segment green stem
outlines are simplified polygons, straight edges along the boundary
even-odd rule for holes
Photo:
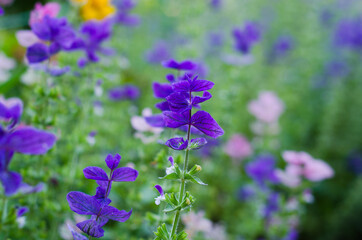
[[[7,216],[7,206],[8,200],[5,196],[3,199],[2,213],[1,224],[2,222],[1,226],[5,221]]]
[[[184,164],[183,172],[180,186],[179,197],[179,204],[181,204],[184,197],[185,191],[185,185],[186,181],[185,181],[184,177],[187,172],[189,156],[189,148],[186,149]],[[177,227],[179,223],[180,217],[180,210],[176,211],[176,212],[172,227],[171,233],[171,237],[175,234],[176,234]],[[191,126],[191,125],[188,126],[187,138],[188,144],[190,140]],[[191,111],[190,109],[190,114],[189,119],[191,119]]]

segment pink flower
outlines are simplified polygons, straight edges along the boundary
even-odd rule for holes
[[[306,152],[284,151],[282,155],[284,159],[288,164],[285,171],[278,169],[276,173],[280,181],[285,185],[293,188],[299,186],[303,177],[311,181],[320,181],[325,179],[330,178],[334,175],[333,169],[325,162],[321,160],[315,159]]]
[[[330,178],[334,176],[334,172],[332,168],[325,162],[321,160],[315,159],[316,160],[311,160],[306,163],[304,169],[304,177],[311,181],[320,181],[325,179]]]
[[[252,101],[248,104],[248,108],[249,112],[253,115],[259,120],[265,123],[271,123],[276,122],[281,114],[283,113],[284,109],[284,104],[277,96],[274,92],[268,91],[263,91],[259,93],[258,99]]]
[[[45,16],[56,17],[58,14],[60,10],[60,6],[59,4],[54,2],[49,2],[51,3],[47,3],[43,7],[41,3],[36,3],[35,8],[33,11],[31,11],[29,22],[29,24],[30,26],[35,23],[41,22],[42,20]]]
[[[224,150],[226,154],[232,158],[241,160],[248,156],[252,154],[253,151],[251,145],[247,139],[243,136],[239,134],[234,134],[229,140],[226,144]]]

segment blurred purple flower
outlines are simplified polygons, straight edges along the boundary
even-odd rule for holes
[[[339,23],[334,33],[334,42],[337,46],[344,47],[351,49],[360,50],[362,49],[362,17],[358,16],[353,19],[342,19]]]
[[[139,88],[133,85],[124,85],[126,86],[115,87],[108,91],[108,95],[109,99],[113,101],[130,100],[135,100],[139,98],[140,94]]]
[[[290,229],[286,236],[281,240],[297,240],[298,238],[298,231],[296,229],[292,228],[293,229]]]
[[[192,62],[194,61],[186,60],[181,62],[177,62],[173,59],[170,59],[170,60],[162,62],[162,65],[166,68],[172,68],[180,71],[181,70],[187,71],[192,70],[196,67],[196,63]]]
[[[171,55],[170,50],[166,43],[162,41],[158,41],[152,48],[153,49],[148,50],[145,55],[146,60],[150,63],[155,64],[159,64],[163,61],[170,59]]]
[[[86,54],[86,58],[80,58],[77,65],[81,68],[87,64],[91,62],[98,62],[99,58],[98,54],[110,55],[114,52],[111,49],[103,47],[102,44],[106,41],[110,39],[112,33],[113,23],[110,18],[102,21],[92,21],[94,20],[84,22],[80,29],[80,33],[84,36],[81,38],[79,38],[75,41],[73,43],[71,47],[72,50],[84,50],[85,54]]]
[[[57,17],[58,13],[60,12],[60,8],[61,8],[60,4],[55,2],[50,2],[42,6],[42,4],[40,3],[36,3],[35,6],[34,10],[31,11],[29,21],[29,25],[31,26],[36,23],[42,22],[45,16],[53,17]]]
[[[268,196],[266,204],[264,210],[264,214],[263,214],[265,219],[270,220],[271,217],[273,213],[279,210],[279,194],[275,192],[273,192]]]
[[[213,152],[216,148],[216,147],[220,145],[220,141],[218,139],[208,138],[207,139],[207,144],[199,151],[198,151],[200,155],[204,158],[206,158],[211,157],[211,156]]]
[[[345,62],[341,61],[331,61],[326,64],[324,70],[324,74],[325,74],[327,78],[333,77],[342,78],[346,76],[349,72],[349,70],[348,66]]]
[[[117,23],[123,24],[123,25],[132,27],[140,24],[141,20],[139,16],[132,14],[130,14],[130,12],[136,5],[136,1],[132,0],[118,0],[113,2],[117,8],[117,12],[115,14],[114,18]]]
[[[292,37],[288,35],[282,35],[277,38],[272,47],[269,58],[269,61],[273,62],[274,61],[284,57],[294,48],[294,41]]]
[[[349,155],[347,158],[347,162],[349,169],[350,170],[356,174],[358,175],[362,175],[362,152],[354,152],[350,154]]]
[[[241,201],[246,201],[250,200],[253,196],[255,196],[256,191],[255,190],[252,186],[248,185],[241,187],[238,192],[238,199]]]
[[[222,4],[222,0],[210,0],[210,4],[212,8],[217,9],[219,9],[220,8]]]
[[[240,52],[244,54],[248,54],[250,52],[251,48],[255,43],[259,41],[261,37],[261,33],[260,28],[257,23],[251,22],[246,22],[243,28],[234,28],[233,33],[233,35],[235,43],[235,49]]]
[[[41,40],[45,42],[49,42],[49,45],[39,42],[32,45],[28,48],[26,54],[27,58],[30,63],[38,63],[48,59],[48,58],[62,50],[71,50],[72,45],[75,39],[75,34],[73,30],[65,18],[53,18],[46,15],[41,22],[36,23],[32,24],[31,28],[34,34]]]
[[[207,39],[209,43],[210,47],[216,48],[214,47],[219,47],[223,46],[224,42],[224,38],[222,34],[218,32],[212,32],[208,34],[208,38]]]
[[[22,183],[22,176],[18,173],[7,170],[15,151],[16,152],[24,154],[39,155],[45,154],[55,144],[56,138],[54,134],[31,127],[24,126],[20,127],[16,127],[22,114],[22,108],[23,104],[20,99],[11,99],[7,100],[0,98],[0,120],[9,122],[7,129],[0,125],[0,181],[2,182],[6,196],[9,196],[21,191],[20,188],[32,188],[29,185]]]
[[[248,176],[252,178],[261,188],[265,189],[266,187],[266,182],[276,183],[280,182],[276,175],[275,166],[275,160],[273,156],[271,155],[260,155],[256,157],[256,159],[250,162],[246,165],[245,170]]]
[[[5,12],[4,13],[4,9],[0,6],[0,16],[3,16]]]

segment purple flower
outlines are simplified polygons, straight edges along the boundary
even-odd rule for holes
[[[16,214],[17,218],[24,216],[29,210],[29,208],[27,207],[21,207],[17,208]]]
[[[282,240],[297,240],[298,238],[298,231],[296,230],[297,229],[291,228],[287,234]]]
[[[268,197],[266,205],[264,209],[264,217],[265,219],[270,220],[271,217],[273,213],[279,210],[279,194],[274,192],[273,191]]]
[[[91,215],[90,219],[77,224],[78,228],[90,236],[98,238],[104,236],[104,230],[101,228],[110,220],[124,222],[129,219],[130,215],[132,214],[132,210],[128,212],[124,210],[119,210],[116,208],[108,205],[112,202],[108,197],[112,186],[112,182],[124,182],[135,181],[138,175],[138,172],[132,168],[126,167],[117,168],[121,158],[119,154],[114,155],[116,156],[108,155],[105,160],[107,167],[111,170],[109,176],[107,174],[102,168],[96,167],[88,167],[83,170],[85,178],[96,180],[98,185],[95,196],[91,196],[81,192],[70,192],[67,196],[67,200],[72,211],[82,215]]]
[[[362,46],[362,17],[360,16],[353,19],[342,19],[338,25],[336,31],[335,29],[334,37],[334,41],[337,46],[343,47],[351,49],[361,50]]]
[[[284,57],[294,48],[294,42],[292,37],[288,35],[282,35],[277,38],[272,47],[269,58],[270,58],[269,61],[273,61]]]
[[[222,0],[210,0],[210,4],[212,8],[217,9],[219,9],[220,8],[222,4]]]
[[[178,62],[173,59],[170,60],[162,62],[162,65],[166,68],[170,68],[175,69],[180,71],[181,70],[186,71],[193,70],[196,66],[197,65],[193,62],[189,60],[181,61],[183,62]]]
[[[140,95],[140,93],[139,88],[133,85],[124,85],[126,86],[115,87],[108,91],[108,95],[109,99],[113,101],[130,100],[137,100]]]
[[[260,155],[254,160],[247,164],[245,169],[248,176],[252,178],[261,188],[265,188],[266,184],[266,182],[277,183],[279,182],[275,172],[275,161],[273,156],[269,155]]]
[[[250,200],[254,195],[255,197],[255,190],[252,186],[248,185],[245,186],[239,189],[238,194],[238,199],[242,201],[246,201]]]
[[[45,154],[55,144],[56,138],[54,134],[31,127],[16,127],[22,113],[22,101],[19,99],[12,99],[6,100],[0,98],[0,120],[5,120],[9,122],[9,125],[5,129],[0,124],[0,180],[4,186],[5,195],[9,196],[21,191],[20,188],[28,186],[22,182],[22,178],[20,174],[8,170],[8,167],[15,152],[26,154],[38,155]]]
[[[43,43],[38,42],[29,47],[26,54],[27,58],[30,63],[38,63],[43,61],[62,50],[70,50],[75,40],[75,34],[73,30],[65,18],[53,18],[47,15],[46,15],[42,21],[32,24],[31,28],[34,34],[41,40],[50,43],[48,46]]]
[[[245,54],[249,53],[251,48],[255,43],[259,41],[261,37],[260,28],[256,23],[252,22],[246,22],[243,29],[239,28],[234,28],[233,32],[233,36],[235,41],[235,49],[240,52]]]
[[[155,200],[155,204],[158,205],[162,202],[161,201],[165,200],[164,192],[161,186],[159,185],[155,185],[155,187],[160,194],[160,196],[156,197]]]
[[[133,0],[119,0],[115,2],[116,8],[117,6],[117,11],[114,17],[115,21],[120,24],[131,27],[139,25],[141,21],[140,17],[136,15],[132,14],[130,14],[130,11],[136,6],[136,2]]]
[[[4,9],[0,6],[0,16],[3,16],[5,12],[4,13]]]
[[[171,56],[169,48],[165,42],[161,41],[160,41],[153,46],[152,49],[148,50],[145,55],[146,60],[150,63],[154,64],[158,64],[165,60],[170,59]]]
[[[91,62],[98,62],[99,58],[98,54],[110,55],[114,52],[112,50],[104,47],[102,45],[104,42],[110,39],[112,33],[113,23],[110,19],[107,19],[103,21],[97,21],[91,20],[84,23],[83,24],[80,29],[80,33],[82,34],[82,38],[77,38],[73,43],[70,50],[82,50],[86,53],[86,58],[82,58],[78,60],[78,67],[82,68]]]
[[[188,141],[183,139],[184,138],[180,137],[178,138],[172,138],[166,141],[165,145],[175,150],[183,150],[187,148],[188,146]]]
[[[349,169],[349,170],[358,175],[362,175],[362,153],[357,151],[356,152],[352,152],[352,153],[348,155],[347,160],[348,165]]]

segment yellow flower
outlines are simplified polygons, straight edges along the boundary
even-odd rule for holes
[[[115,7],[110,3],[110,0],[88,0],[81,8],[80,10],[82,18],[87,21],[92,19],[101,20],[107,17],[112,14],[116,11]],[[80,1],[82,0],[77,0]]]

